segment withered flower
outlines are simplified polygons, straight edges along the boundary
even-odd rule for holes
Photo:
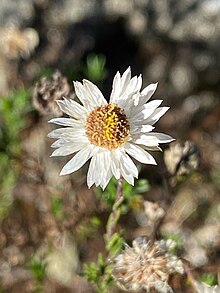
[[[21,30],[15,26],[13,25],[10,25],[0,28],[0,52],[9,59],[17,59],[21,57],[28,58],[30,55],[38,45],[39,43],[39,38],[38,34],[36,30],[32,28],[27,28],[23,30]]]
[[[56,71],[52,76],[51,80],[47,77],[44,77],[40,79],[41,80],[37,82],[33,91],[33,104],[36,109],[42,114],[49,114],[49,113],[53,114],[58,117],[63,115],[63,113],[60,108],[57,104],[56,101],[63,98],[64,96],[68,96],[70,89],[66,77],[62,76],[62,74],[58,71]]]
[[[190,141],[185,141],[184,143],[176,142],[170,145],[169,149],[166,150],[164,156],[164,160],[167,168],[170,173],[170,174],[180,176],[188,174],[198,168],[200,160],[200,152],[198,148],[195,144]]]
[[[127,245],[122,253],[113,259],[113,270],[112,275],[119,287],[123,290],[130,290],[137,291],[143,289],[145,289],[148,293],[152,287],[161,293],[174,292],[168,284],[169,275],[175,273],[184,273],[182,261],[175,256],[172,251],[176,244],[171,240],[163,240],[152,242],[143,237],[139,237],[133,241],[133,246],[131,247]]]

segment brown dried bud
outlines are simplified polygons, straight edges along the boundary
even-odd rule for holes
[[[176,273],[183,273],[183,264],[171,251],[174,247],[176,243],[171,240],[163,240],[152,242],[146,240],[146,238],[141,237],[133,240],[133,247],[127,246],[123,252],[112,260],[114,264],[112,274],[118,286],[123,290],[133,290],[135,291],[145,289],[148,293],[151,288],[155,288],[159,292],[167,293],[173,292],[167,282],[170,274]]]
[[[52,80],[47,77],[43,77],[41,80],[37,82],[33,91],[33,104],[34,106],[40,113],[45,115],[50,113],[55,115],[56,116],[62,116],[63,112],[60,109],[56,102],[57,100],[61,99],[69,94],[70,88],[66,78],[58,71],[56,71],[52,76]]]

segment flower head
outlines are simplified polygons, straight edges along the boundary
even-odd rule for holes
[[[171,240],[162,240],[152,243],[145,238],[141,237],[133,240],[133,248],[127,245],[124,251],[112,260],[113,262],[113,270],[112,274],[118,285],[122,290],[135,290],[133,291],[144,289],[148,292],[151,288],[155,288],[160,292],[168,293],[169,292],[173,292],[167,282],[170,274],[176,273],[183,273],[183,264],[171,251],[174,247],[176,243]]]
[[[131,78],[131,72],[130,67],[121,76],[119,72],[115,75],[113,82],[112,91],[108,104],[101,92],[94,84],[87,80],[83,80],[83,83],[78,82],[74,82],[75,90],[76,94],[82,105],[73,100],[64,99],[57,102],[62,111],[70,116],[70,118],[56,118],[49,121],[66,127],[57,129],[49,133],[49,137],[59,139],[51,145],[56,149],[51,156],[63,156],[76,153],[72,159],[65,165],[61,171],[60,175],[64,175],[69,174],[79,169],[91,158],[87,178],[87,183],[90,188],[93,184],[100,186],[104,189],[113,175],[118,180],[121,176],[130,184],[134,185],[134,178],[138,178],[138,171],[136,166],[129,156],[142,163],[156,165],[154,158],[147,150],[160,150],[159,143],[166,143],[172,141],[172,137],[161,133],[153,132],[153,126],[159,119],[170,108],[166,107],[159,107],[163,100],[158,100],[148,101],[156,90],[157,84],[151,84],[141,91],[142,81],[142,76]]]

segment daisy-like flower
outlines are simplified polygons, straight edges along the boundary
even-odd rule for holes
[[[80,168],[91,158],[87,178],[87,183],[89,188],[94,184],[103,188],[104,190],[113,175],[118,180],[121,176],[130,184],[134,185],[134,178],[138,178],[138,170],[131,157],[142,163],[156,165],[154,158],[147,150],[160,150],[159,144],[171,142],[173,138],[162,133],[152,132],[153,126],[159,119],[170,108],[166,107],[159,107],[163,100],[158,100],[148,101],[156,90],[157,84],[150,84],[141,91],[142,81],[142,76],[131,78],[131,72],[130,67],[121,76],[118,71],[114,78],[109,104],[100,91],[94,84],[87,80],[83,80],[83,83],[78,82],[74,82],[75,90],[76,94],[82,105],[73,100],[62,99],[57,102],[62,111],[70,116],[70,118],[56,118],[49,121],[66,127],[57,129],[49,133],[48,137],[59,139],[51,145],[56,149],[51,156],[64,156],[76,153],[72,159],[65,165],[61,171],[60,175],[65,175],[74,172]]]

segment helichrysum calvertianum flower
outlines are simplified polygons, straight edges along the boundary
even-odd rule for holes
[[[62,111],[70,116],[70,118],[56,118],[49,121],[66,127],[57,129],[49,133],[49,137],[59,139],[51,145],[56,149],[51,156],[64,156],[76,153],[72,159],[65,165],[61,171],[60,175],[64,175],[69,174],[79,169],[91,158],[87,178],[88,188],[93,185],[100,186],[104,189],[113,175],[118,180],[121,176],[130,184],[134,185],[134,178],[138,178],[138,170],[130,156],[142,163],[156,165],[155,159],[147,150],[159,150],[159,143],[167,143],[173,141],[172,137],[161,133],[153,132],[153,126],[168,109],[168,107],[159,107],[163,100],[158,100],[148,101],[156,90],[157,84],[150,84],[141,91],[142,81],[142,76],[131,78],[131,72],[130,67],[121,76],[119,72],[115,76],[113,82],[112,90],[109,103],[108,104],[101,92],[94,84],[87,80],[83,80],[83,83],[78,82],[74,82],[75,90],[76,94],[82,105],[73,100],[62,99],[57,102]]]
[[[124,251],[113,259],[113,270],[112,274],[118,286],[123,290],[129,291],[132,290],[136,291],[144,289],[148,292],[153,288],[162,293],[168,293],[173,292],[167,282],[170,274],[177,273],[183,273],[183,265],[180,259],[179,259],[171,252],[176,243],[171,240],[163,240],[152,242],[148,241],[143,237],[139,237],[133,241],[132,247],[127,245]]]

